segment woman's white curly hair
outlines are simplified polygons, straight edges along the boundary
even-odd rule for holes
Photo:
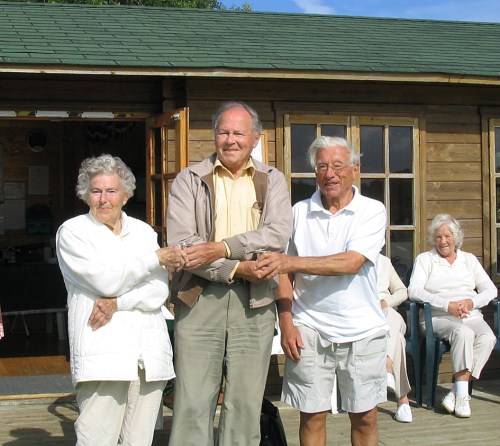
[[[76,189],[76,196],[86,202],[90,190],[90,186],[92,178],[100,174],[108,174],[117,173],[121,180],[125,193],[129,199],[133,196],[136,185],[136,180],[130,168],[118,157],[114,157],[109,154],[103,154],[98,157],[91,157],[84,160],[81,164],[79,171]]]

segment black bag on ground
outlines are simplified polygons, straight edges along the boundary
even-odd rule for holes
[[[260,419],[261,437],[260,446],[287,446],[286,436],[278,408],[270,401],[264,398],[262,404],[261,418]]]

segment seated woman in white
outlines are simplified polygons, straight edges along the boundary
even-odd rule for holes
[[[496,342],[496,337],[481,313],[481,308],[487,305],[498,293],[496,287],[474,254],[460,250],[464,238],[464,234],[459,222],[449,214],[437,214],[429,228],[429,241],[433,246],[432,250],[420,254],[416,257],[409,287],[409,295],[412,300],[427,302],[431,305],[433,330],[436,336],[450,342],[454,383],[452,391],[447,394],[442,402],[443,408],[461,418],[467,418],[471,416],[469,389],[469,381],[478,378],[492,351]],[[421,328],[425,330],[424,320],[420,320]]]
[[[401,422],[412,422],[412,415],[407,394],[411,389],[406,369],[406,342],[405,337],[406,329],[406,325],[402,317],[395,309],[399,305],[408,298],[407,289],[399,277],[391,263],[390,259],[380,254],[377,266],[377,287],[381,305],[389,325],[389,335],[387,339],[387,358],[386,363],[388,388],[394,392],[397,400],[397,408],[395,416],[395,420]]]

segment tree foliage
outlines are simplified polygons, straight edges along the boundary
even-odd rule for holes
[[[111,5],[138,6],[174,7],[177,8],[190,8],[211,9],[224,10],[228,9],[248,11],[252,10],[252,6],[248,3],[244,3],[240,6],[233,5],[230,7],[226,6],[223,2],[216,0],[24,0],[29,3],[55,3],[78,4]]]

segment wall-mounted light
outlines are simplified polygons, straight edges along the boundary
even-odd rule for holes
[[[81,118],[92,119],[114,119],[114,117],[115,117],[113,112],[82,112],[81,117]]]
[[[14,111],[2,110],[0,110],[0,117],[16,117],[17,115],[18,114]]]
[[[57,118],[68,118],[69,116],[69,112],[67,111],[45,111],[41,110],[43,111],[36,111],[35,114],[36,117]]]

